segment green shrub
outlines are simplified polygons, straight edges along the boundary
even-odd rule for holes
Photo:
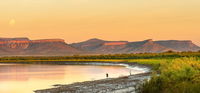
[[[200,61],[199,61],[195,58],[179,58],[181,59],[176,59],[171,61],[163,62],[160,64],[159,71],[160,72],[159,75],[156,75],[152,76],[151,80],[146,82],[138,87],[138,92],[141,93],[200,93]]]

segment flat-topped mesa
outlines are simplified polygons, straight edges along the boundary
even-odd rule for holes
[[[153,39],[146,39],[148,40],[143,40],[146,42],[153,42]]]
[[[29,41],[29,38],[24,37],[20,37],[18,38],[0,38],[0,41],[10,41],[14,40],[19,41]]]
[[[160,40],[162,41],[157,41],[155,42],[162,45],[171,46],[177,47],[177,45],[181,46],[182,47],[194,46],[198,46],[196,45],[190,40]]]
[[[93,38],[86,41],[105,41],[97,38]]]
[[[120,45],[125,45],[129,42],[125,42],[121,41],[122,42],[118,41],[120,42],[107,42],[103,44],[107,46]]]
[[[0,46],[5,48],[16,49],[24,49],[28,48],[30,41],[28,40],[10,40],[8,41],[0,41]]]
[[[26,49],[30,46],[32,45],[30,44],[34,44],[47,43],[53,43],[57,42],[61,43],[65,43],[64,40],[60,39],[50,39],[36,40],[30,40],[26,38],[0,38],[0,46],[5,48],[12,49],[18,49],[16,50],[22,49]]]
[[[190,40],[162,40],[160,41],[156,41],[156,43],[166,47],[171,48],[178,51],[198,51],[200,48],[200,47],[196,45]]]
[[[23,40],[12,40],[8,41],[0,41],[0,44],[16,44],[19,43],[17,44],[22,43],[29,43],[31,42],[27,40],[21,41]]]
[[[155,42],[185,42],[192,43],[192,41],[190,40],[160,40]]]
[[[60,42],[64,43],[66,42],[62,39],[45,39],[41,40],[10,40],[0,41],[0,44],[13,44],[26,43],[45,43],[56,42]]]
[[[9,44],[22,43],[29,43],[30,41],[28,38],[24,37],[20,38],[0,38],[0,44]]]
[[[65,40],[61,39],[43,39],[41,40],[32,40],[31,43],[47,43],[56,42],[60,42],[65,43]]]
[[[153,41],[153,39],[148,39],[145,41]]]

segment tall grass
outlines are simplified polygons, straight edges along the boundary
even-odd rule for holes
[[[179,58],[171,61],[162,62],[160,65],[159,70],[159,75],[155,74],[154,77],[153,75],[150,81],[147,81],[143,84],[138,87],[137,91],[140,93],[200,93],[200,61],[196,58]]]

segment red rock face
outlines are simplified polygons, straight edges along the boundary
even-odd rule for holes
[[[30,43],[15,43],[11,42],[13,43],[9,43],[6,45],[10,48],[15,49],[24,49],[28,48],[29,44]]]
[[[56,42],[60,42],[64,43],[66,42],[62,39],[45,39],[43,40],[32,40],[31,43],[43,43]]]
[[[15,49],[27,49],[31,43],[49,43],[60,42],[64,43],[64,40],[60,39],[47,39],[43,40],[12,40],[0,41],[0,46],[2,46],[3,48],[3,46],[8,48]]]
[[[0,44],[1,47],[13,49],[24,49],[28,48],[29,44],[30,41],[20,41],[16,40],[12,40],[10,41],[1,41]]]
[[[68,54],[72,54],[80,52],[78,49],[72,47],[64,42],[64,40],[60,39],[49,39],[37,40],[33,40],[18,38],[13,39],[11,38],[0,38],[0,55],[5,55],[3,54],[10,55],[56,55],[63,54],[67,55]]]
[[[164,52],[169,50],[176,51],[196,51],[200,50],[200,47],[192,43],[192,41],[179,41],[175,40],[159,41],[154,41],[151,39],[143,41],[132,42],[124,41],[108,41],[97,39],[91,39],[83,42],[71,44],[71,45],[65,43],[65,41],[61,39],[52,39],[34,40],[30,40],[27,38],[0,38],[0,55],[66,55],[81,54],[85,53],[86,54],[90,54],[94,53],[101,54],[106,54],[127,53],[157,53]]]
[[[104,45],[109,46],[122,45],[126,45],[128,43],[126,42],[106,42],[108,43],[104,43]]]
[[[77,48],[81,48],[83,50],[87,50],[91,51],[95,53],[102,54],[107,54],[124,53],[156,53],[165,52],[170,50],[175,51],[196,51],[200,50],[200,47],[194,44],[190,41],[179,41],[175,40],[159,41],[154,41],[151,39],[146,40],[142,41],[133,42],[123,41],[108,41],[97,39],[92,39],[84,42],[73,44],[71,45]]]
[[[196,51],[200,50],[199,46],[198,46],[193,43],[191,42],[193,41],[187,40],[189,41],[184,41],[172,40],[168,40],[166,41],[156,41],[156,43],[166,47],[168,47],[178,51]]]

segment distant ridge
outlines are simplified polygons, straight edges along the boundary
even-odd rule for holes
[[[55,56],[60,55],[64,55],[85,54],[111,54],[132,53],[159,53],[169,51],[175,51],[179,52],[186,51],[199,51],[200,47],[194,44],[192,41],[188,40],[181,41],[179,40],[170,40],[154,41],[151,39],[146,40],[142,41],[131,42],[127,41],[108,41],[95,38],[91,39],[81,42],[76,43],[68,44],[62,39],[50,39],[32,40],[28,39],[30,38],[23,37],[21,38],[0,38],[0,55],[2,56],[11,55],[15,56],[22,55],[51,55]]]
[[[65,43],[63,39],[50,39],[34,40],[30,40],[27,38],[0,38],[0,55],[65,55],[80,54],[83,52]]]
[[[176,40],[170,40],[154,41],[151,39],[146,40],[142,41],[131,42],[127,41],[107,41],[95,38],[96,39],[89,39],[89,40],[78,43],[76,43],[70,44],[73,46],[79,49],[89,51],[96,53],[107,54],[124,53],[159,53],[169,51],[169,50],[178,52],[187,51],[196,51],[200,50],[200,47],[196,45],[189,40],[182,40],[184,41]]]
[[[181,40],[168,40],[164,41],[157,41],[155,42],[161,45],[166,47],[171,48],[178,51],[198,51],[199,50],[199,46],[195,45],[191,40],[179,41]]]

